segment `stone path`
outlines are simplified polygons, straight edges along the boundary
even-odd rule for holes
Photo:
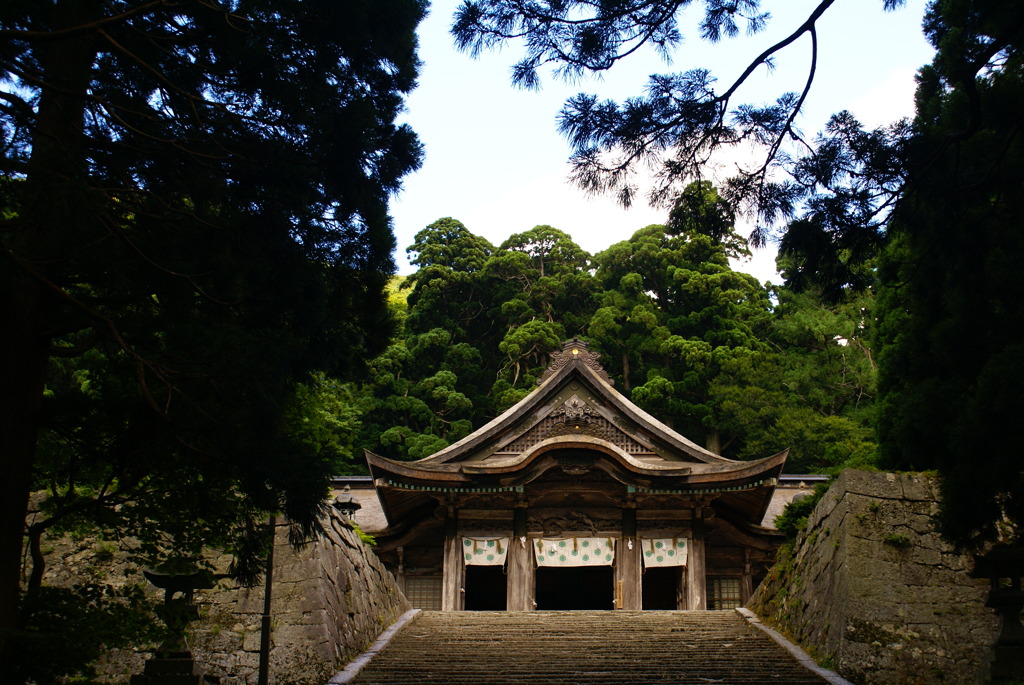
[[[792,656],[734,612],[617,611],[513,612],[438,612],[422,611],[351,682],[355,685],[417,685],[434,683],[448,685],[665,685],[750,684],[817,685],[827,682],[799,664]]]

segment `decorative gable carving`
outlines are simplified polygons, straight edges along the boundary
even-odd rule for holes
[[[606,382],[610,385],[614,385],[614,381],[610,378],[599,362],[599,354],[589,351],[587,344],[577,339],[565,342],[561,351],[552,352],[550,364],[538,380],[538,385],[542,383],[572,361],[579,361],[593,370]]]
[[[585,435],[603,440],[615,445],[627,453],[639,456],[653,454],[651,450],[617,427],[584,402],[574,395],[529,430],[512,442],[502,448],[497,454],[505,456],[527,452],[539,443],[552,437],[564,435]]]
[[[601,415],[575,393],[559,407],[552,412],[553,417],[560,417],[563,422],[570,426],[581,426],[585,424],[589,424]]]

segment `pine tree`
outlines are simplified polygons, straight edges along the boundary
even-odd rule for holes
[[[3,211],[0,226],[0,450],[4,465],[0,499],[0,640],[5,640],[14,624],[23,523],[36,460],[37,435],[48,415],[44,395],[53,361],[95,352],[105,358],[100,383],[112,428],[126,431],[131,448],[115,442],[95,451],[108,462],[111,487],[155,473],[169,489],[150,526],[176,536],[180,554],[194,554],[203,537],[179,523],[184,506],[204,505],[192,520],[235,539],[242,550],[265,512],[283,509],[298,527],[309,533],[321,508],[326,464],[283,436],[282,417],[297,382],[315,369],[353,375],[364,359],[381,348],[391,326],[381,293],[392,266],[387,197],[419,162],[420,146],[411,130],[393,123],[417,74],[415,28],[426,10],[417,0],[241,0],[232,3],[107,0],[11,1],[0,8],[0,59],[6,86],[0,94],[0,135],[3,141]]]

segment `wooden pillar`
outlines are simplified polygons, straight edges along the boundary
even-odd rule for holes
[[[458,533],[458,520],[454,507],[449,507],[444,524],[443,576],[441,610],[446,611],[455,611],[462,610],[464,606],[464,571],[463,554]]]
[[[687,587],[688,609],[695,610],[707,610],[704,529],[703,519],[694,517],[687,559]]]
[[[407,577],[405,572],[404,555],[404,547],[400,545],[397,549],[397,554],[398,564],[395,575],[396,582],[400,591],[406,596],[407,591]]]
[[[527,537],[527,511],[525,503],[516,505],[513,514],[513,535],[510,541],[507,556],[507,596],[506,605],[508,611],[533,611],[535,607],[535,578],[533,548]]]
[[[742,606],[746,606],[752,594],[753,590],[752,576],[749,549],[744,548],[744,564],[743,573],[740,586],[740,597]]]
[[[680,567],[680,571],[676,592],[676,608],[679,610],[686,610],[688,607],[688,595],[687,591],[688,585],[688,568],[685,566]]]
[[[642,565],[641,550],[637,534],[636,508],[624,508],[622,512],[622,528],[616,551],[615,598],[615,609],[638,610],[642,609]]]

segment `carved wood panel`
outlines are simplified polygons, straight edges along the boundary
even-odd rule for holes
[[[500,454],[521,454],[531,449],[544,440],[561,435],[584,435],[604,440],[618,447],[629,454],[639,456],[654,455],[649,449],[615,426],[602,416],[590,416],[587,423],[567,423],[562,415],[553,414],[541,421],[529,431],[502,449]]]

